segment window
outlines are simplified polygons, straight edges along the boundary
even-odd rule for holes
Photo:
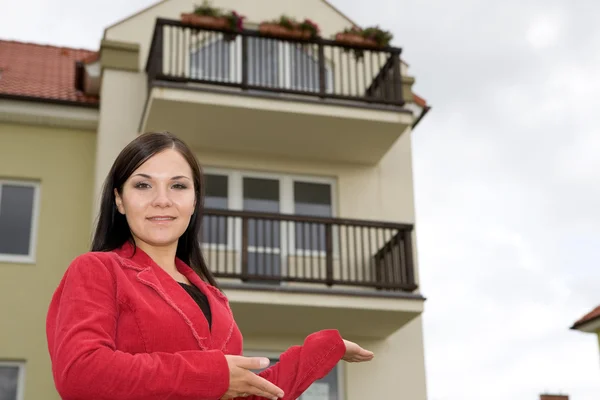
[[[20,400],[23,398],[24,378],[24,364],[15,362],[4,362],[0,361],[0,400]]]
[[[294,202],[295,214],[322,217],[332,217],[331,185],[329,184],[298,181],[294,181]],[[325,250],[325,225],[321,224],[296,224],[295,248],[298,250],[324,252]]]
[[[257,219],[248,219],[248,274],[275,276],[281,276],[280,235],[280,224],[271,220]],[[280,213],[280,181],[276,179],[271,179],[248,177],[243,177],[243,210],[259,212]]]
[[[228,177],[225,175],[205,175],[205,208],[218,209],[228,209]],[[226,245],[228,241],[228,226],[226,217],[216,216],[208,216],[204,218],[202,229],[202,235],[201,240],[205,243]]]
[[[338,363],[325,377],[314,382],[297,400],[339,400],[343,398],[341,394],[341,365]],[[278,362],[278,358],[274,357],[269,357],[270,361],[271,361],[269,367],[272,366]],[[256,353],[257,356],[263,356],[259,353]]]
[[[35,242],[37,226],[39,189],[38,185],[34,183],[4,180],[0,180],[0,261],[13,262],[35,262]]]
[[[335,213],[334,207],[335,179],[325,178],[251,172],[206,168],[205,179],[205,208],[226,209],[266,213],[327,217],[333,217]],[[247,222],[246,242],[247,270],[249,274],[270,277],[285,276],[290,262],[288,256],[299,255],[325,256],[325,226],[321,224],[295,223],[287,220],[279,221],[271,219],[249,218]],[[217,249],[239,252],[242,246],[242,218],[231,218],[209,215],[204,217],[201,241],[207,252]],[[241,267],[241,257],[237,256],[234,261],[239,271]],[[279,280],[266,281],[279,284]],[[332,249],[335,255],[335,240]]]
[[[289,89],[312,92],[318,92],[320,88],[318,54],[317,46],[294,43],[259,37],[247,37],[248,75],[248,84],[256,86]],[[210,35],[206,32],[199,32],[195,39],[199,44],[190,51],[189,58],[190,78],[218,82],[230,82],[241,83],[242,37],[238,36],[233,40],[224,40],[221,35]],[[327,91],[331,93],[333,76],[330,66],[326,64],[326,71],[325,82]]]

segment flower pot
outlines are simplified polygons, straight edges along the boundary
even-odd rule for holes
[[[350,33],[338,33],[335,37],[336,41],[348,45],[366,47],[379,47],[376,41],[372,39],[362,37],[358,34]]]
[[[259,25],[259,32],[264,35],[268,36],[284,38],[289,39],[301,39],[306,40],[311,38],[311,32],[303,30],[297,29],[289,29],[280,25],[271,23],[263,23]]]
[[[220,17],[203,16],[190,13],[185,14],[181,14],[181,21],[185,24],[187,24],[205,28],[220,29],[229,29],[229,22],[226,18]]]

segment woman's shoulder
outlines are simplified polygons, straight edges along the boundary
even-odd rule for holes
[[[92,265],[101,265],[108,266],[112,264],[115,260],[116,254],[110,251],[88,251],[77,256],[72,260],[70,265],[76,268],[81,266]]]
[[[118,265],[117,258],[118,257],[114,252],[108,251],[88,251],[77,256],[70,262],[65,275],[82,275],[89,278],[98,278],[102,276],[110,276],[114,277],[114,268]]]

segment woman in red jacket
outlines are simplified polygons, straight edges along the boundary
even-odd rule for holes
[[[342,359],[351,362],[369,361],[374,355],[354,343],[342,339],[336,330],[324,330],[309,335],[302,346],[293,346],[282,354],[277,364],[257,374],[250,371],[268,366],[268,358],[242,356],[242,336],[235,322],[226,297],[219,289],[204,260],[198,240],[203,208],[203,182],[200,168],[192,152],[181,140],[168,133],[143,134],[125,147],[115,161],[107,177],[102,195],[100,212],[91,251],[76,258],[67,269],[51,301],[46,322],[48,344],[55,384],[61,397],[66,400],[165,400],[214,400],[240,397],[297,399],[314,381],[322,378]]]

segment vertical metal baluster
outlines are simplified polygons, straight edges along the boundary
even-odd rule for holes
[[[369,258],[369,274],[371,278],[372,283],[376,282],[375,272],[376,264],[376,260],[374,260],[374,256],[372,245],[372,240],[373,228],[368,228],[368,242],[369,252],[368,250]]]

